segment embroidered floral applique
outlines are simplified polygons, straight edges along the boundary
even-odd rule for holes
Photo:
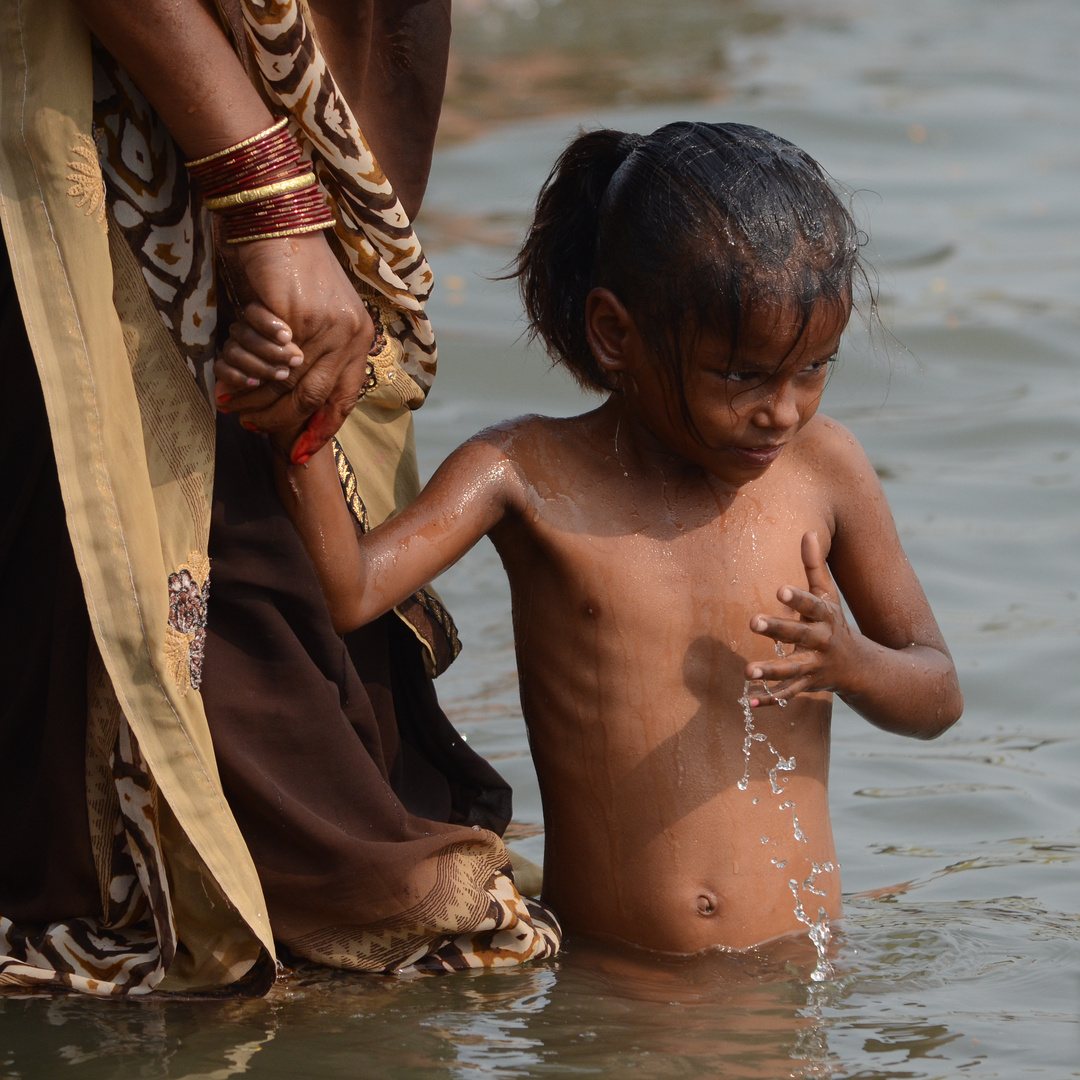
[[[424,394],[418,385],[405,371],[401,363],[404,353],[403,347],[389,324],[393,318],[401,316],[389,305],[377,298],[361,295],[373,323],[374,337],[367,361],[367,376],[360,392],[361,397],[368,397],[380,403],[395,407],[405,406],[416,407],[423,402]]]
[[[77,158],[68,162],[71,171],[66,178],[74,183],[68,190],[68,194],[76,199],[76,205],[86,207],[85,212],[86,217],[96,215],[97,223],[105,225],[107,231],[105,200],[105,185],[99,162],[97,147],[92,138],[84,133],[79,133],[77,144],[70,149]]]
[[[200,689],[206,632],[209,588],[209,559],[193,551],[168,579],[169,609],[169,623],[166,634],[166,658],[168,669],[182,695],[191,688]]]

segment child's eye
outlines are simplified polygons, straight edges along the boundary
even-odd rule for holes
[[[804,369],[807,373],[814,374],[820,373],[826,371],[829,365],[836,361],[838,357],[835,353],[834,355],[812,362]]]
[[[716,372],[719,376],[729,382],[740,384],[758,383],[764,381],[765,377],[761,371],[753,370],[739,370],[725,370]]]

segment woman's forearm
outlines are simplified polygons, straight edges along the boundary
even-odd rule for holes
[[[209,1],[195,0],[73,0],[86,23],[142,90],[186,154],[193,158],[217,152],[265,129],[273,121],[269,110],[247,76]]]

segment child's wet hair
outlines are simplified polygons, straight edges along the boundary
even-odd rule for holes
[[[677,122],[644,137],[607,129],[581,133],[563,153],[541,189],[532,225],[515,265],[532,334],[542,340],[555,361],[566,366],[583,386],[600,391],[617,389],[612,376],[597,363],[586,338],[585,303],[591,289],[604,286],[616,295],[631,314],[649,350],[668,373],[687,414],[682,362],[697,335],[712,332],[730,343],[733,359],[749,314],[766,306],[791,314],[804,328],[817,304],[851,305],[853,277],[859,267],[860,235],[851,214],[816,161],[793,144],[766,131],[745,125]]]

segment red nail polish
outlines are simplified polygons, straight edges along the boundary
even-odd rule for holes
[[[303,464],[312,457],[315,449],[314,440],[309,431],[303,431],[295,442],[290,455],[290,459],[293,464]]]
[[[254,424],[250,422],[246,421],[240,421],[240,425],[246,430],[254,433],[258,433],[259,431],[258,427]]]
[[[234,394],[225,394],[217,396],[217,400],[219,404],[225,404],[229,402],[233,398]]]

